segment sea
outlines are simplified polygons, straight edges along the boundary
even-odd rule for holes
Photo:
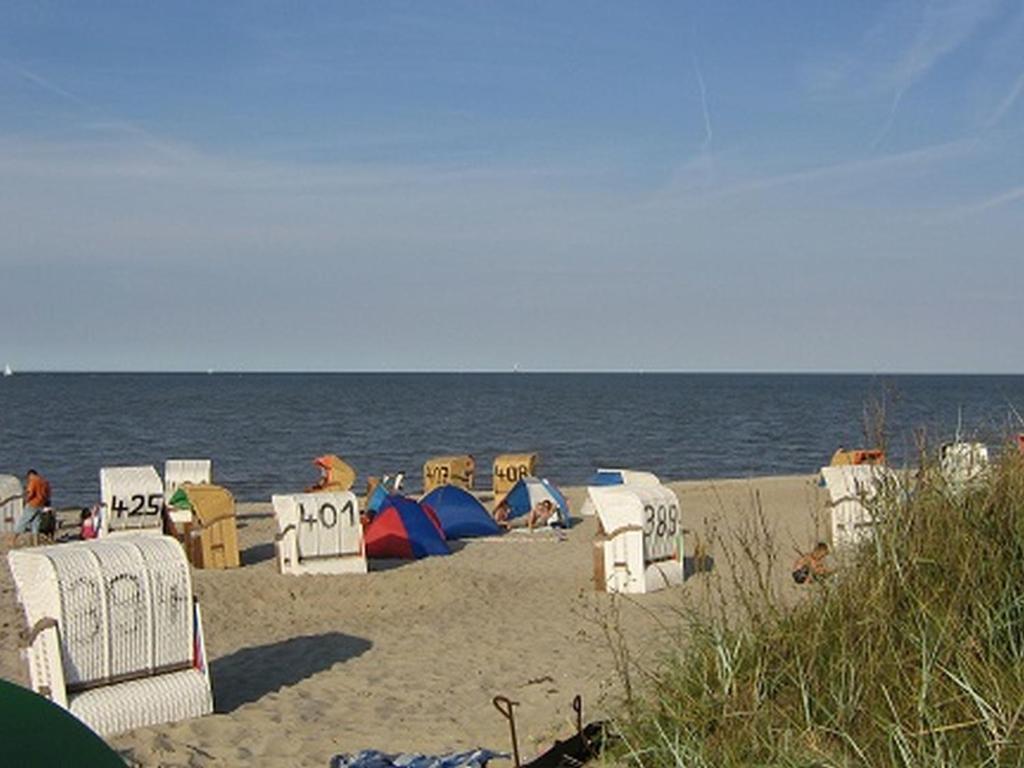
[[[539,474],[561,485],[582,485],[598,466],[650,470],[664,479],[720,478],[816,472],[838,447],[864,447],[884,432],[892,463],[914,463],[922,437],[933,446],[958,435],[1000,447],[1013,432],[1024,431],[1024,376],[933,375],[418,373],[314,374],[155,374],[20,373],[0,379],[0,474],[22,475],[33,466],[51,481],[55,506],[78,506],[98,500],[100,467],[151,464],[161,470],[167,458],[213,458],[215,479],[244,501],[268,500],[271,494],[298,490],[317,479],[311,459],[326,452],[339,454],[358,470],[360,477],[405,472],[410,492],[422,485],[422,462],[435,455],[469,452],[476,457],[478,485],[489,488],[491,460],[503,452],[539,452]]]

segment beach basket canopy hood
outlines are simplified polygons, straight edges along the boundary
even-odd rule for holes
[[[599,468],[588,481],[586,485],[595,487],[621,485],[660,485],[660,479],[651,472],[623,469],[613,469]]]
[[[508,506],[510,519],[525,515],[537,504],[543,500],[550,500],[558,510],[558,522],[562,525],[568,527],[571,522],[568,502],[559,489],[546,479],[527,477],[519,480],[498,504],[504,503]]]
[[[501,529],[484,507],[470,492],[453,485],[443,485],[433,490],[421,499],[421,503],[427,506],[435,512],[447,539],[455,539],[499,534]]]
[[[335,490],[346,491],[351,489],[355,483],[357,475],[356,470],[335,454],[325,454],[314,459],[312,463],[326,472],[326,481],[318,488],[325,490]]]
[[[846,450],[840,447],[833,455],[830,461],[830,466],[861,465],[884,465],[886,462],[885,452],[880,449],[860,449]]]
[[[434,511],[411,498],[393,494],[387,498],[365,530],[366,552],[368,557],[377,558],[418,559],[429,556],[450,554],[441,525]]]

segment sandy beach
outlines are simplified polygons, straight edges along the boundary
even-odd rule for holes
[[[520,702],[517,713],[524,757],[571,732],[570,701],[582,693],[589,720],[609,714],[618,694],[613,653],[603,628],[615,612],[630,649],[641,656],[658,652],[659,623],[673,621],[673,610],[718,598],[713,585],[730,582],[730,562],[715,549],[715,531],[740,531],[757,522],[757,504],[773,536],[780,564],[772,584],[784,594],[799,595],[785,568],[798,550],[825,536],[824,495],[811,475],[671,483],[681,500],[689,556],[698,545],[716,560],[713,574],[696,573],[681,587],[623,600],[594,591],[592,577],[594,518],[584,518],[562,542],[548,532],[455,543],[453,556],[410,562],[372,562],[369,576],[279,576],[273,557],[274,522],[268,504],[239,504],[239,531],[244,567],[230,571],[194,571],[194,585],[201,602],[215,696],[216,714],[202,719],[137,730],[111,738],[111,743],[137,763],[147,765],[327,765],[331,755],[363,749],[440,752],[480,746],[508,750],[507,724],[490,703],[498,693]],[[0,675],[27,685],[27,671],[17,651],[23,623],[7,568],[0,569]],[[581,508],[585,489],[565,489],[574,513]]]

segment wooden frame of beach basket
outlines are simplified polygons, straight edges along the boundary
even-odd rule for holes
[[[23,489],[20,479],[13,475],[0,475],[0,533],[12,534],[23,511]]]
[[[823,467],[820,472],[829,496],[830,522],[832,545],[837,548],[855,545],[873,536],[874,520],[868,504],[877,495],[880,486],[891,474],[887,467],[875,464],[846,464]]]
[[[170,501],[177,489],[187,483],[196,484],[212,484],[212,461],[208,459],[167,459],[164,466],[164,497],[166,502]],[[186,510],[168,509],[170,520],[177,525],[183,525],[190,522],[190,516]]]
[[[683,583],[684,578],[683,557],[684,553],[683,524],[680,504],[676,493],[664,485],[640,485],[594,486],[587,490],[599,522],[599,531],[595,540],[594,566],[595,587],[602,591],[635,594],[647,593]]]
[[[350,491],[340,492],[319,492],[272,496],[272,502],[278,529],[275,541],[279,572],[283,574],[328,574],[367,573],[368,569],[362,525],[359,514],[358,498]]]
[[[62,706],[103,736],[135,728],[211,714],[213,703],[200,612],[192,592],[190,570],[181,547],[173,538],[134,534],[9,552],[8,561],[28,626],[24,651],[33,690]]]
[[[436,456],[423,464],[423,493],[425,494],[438,487],[448,484],[468,490],[473,490],[475,475],[475,460],[471,454]]]
[[[100,470],[101,509],[101,524],[98,532],[101,537],[112,534],[149,533],[162,534],[164,521],[164,485],[154,466],[132,466],[128,467],[105,467]]]
[[[495,499],[501,499],[511,490],[520,479],[537,476],[537,468],[539,461],[539,453],[512,453],[499,455],[494,458],[492,484]]]

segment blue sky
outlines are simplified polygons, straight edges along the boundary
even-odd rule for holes
[[[457,3],[66,3],[8,0],[0,6],[0,234],[0,359],[20,369],[239,370],[565,370],[1024,371],[1021,337],[1024,288],[1024,4],[1019,0],[829,3]]]

